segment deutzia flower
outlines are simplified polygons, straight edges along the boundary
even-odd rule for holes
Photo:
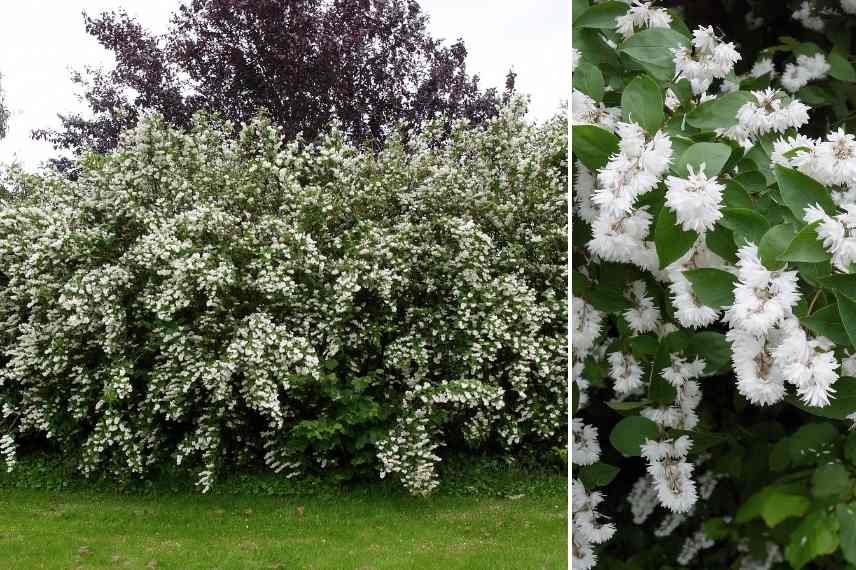
[[[591,223],[596,219],[599,213],[598,210],[591,201],[591,197],[594,191],[595,181],[594,175],[583,165],[581,161],[576,161],[576,176],[574,182],[574,195],[575,213],[581,218],[587,222]]]
[[[771,58],[762,58],[755,62],[750,71],[750,76],[754,78],[759,78],[765,75],[769,74],[771,78],[775,76],[775,68]]]
[[[780,366],[774,359],[771,353],[771,341],[765,336],[758,336],[739,329],[730,329],[727,334],[727,339],[731,343],[733,367],[737,380],[738,392],[753,404],[762,406],[771,405],[779,402],[783,399],[785,394],[784,377]]]
[[[571,503],[572,507],[572,523],[573,527],[571,557],[573,570],[588,570],[596,564],[596,558],[592,546],[594,544],[601,544],[612,538],[616,530],[614,524],[602,522],[603,516],[597,510],[598,505],[603,501],[603,495],[599,492],[595,491],[587,493],[581,481],[575,478],[572,483]]]
[[[814,9],[813,4],[808,1],[803,1],[797,11],[793,12],[792,17],[793,19],[799,21],[806,28],[815,31],[822,31],[824,28],[824,22],[820,17],[813,13]]]
[[[792,318],[783,324],[783,339],[773,352],[773,356],[780,365],[782,373],[786,380],[797,387],[797,393],[806,405],[822,407],[829,405],[831,395],[836,391],[831,386],[839,379],[836,370],[840,367],[832,351],[833,343],[824,337],[819,337],[809,340],[796,319]]]
[[[798,128],[808,122],[809,118],[808,113],[809,107],[797,100],[792,100],[786,103],[779,91],[769,88],[763,91],[752,91],[757,102],[747,102],[738,110],[737,117],[740,126],[751,136],[761,136],[771,132],[781,133],[790,128]]]
[[[738,249],[738,282],[734,290],[735,303],[728,308],[725,315],[732,328],[738,328],[757,335],[764,334],[791,313],[791,308],[798,302],[800,295],[797,286],[797,271],[770,271],[761,264],[756,246],[751,243]]]
[[[598,174],[598,186],[593,197],[593,202],[599,206],[603,212],[612,215],[626,214],[632,211],[633,204],[637,197],[652,190],[658,183],[670,164],[672,156],[672,147],[670,138],[663,132],[657,132],[651,140],[647,140],[644,130],[636,123],[620,123],[616,129],[620,138],[619,152],[612,156],[607,164]]]
[[[688,381],[699,377],[703,374],[706,364],[702,358],[697,358],[691,362],[682,356],[677,354],[671,354],[671,365],[661,370],[662,376],[673,386],[677,388],[682,386]]]
[[[634,357],[630,354],[618,352],[614,352],[609,355],[608,360],[610,364],[610,370],[609,375],[614,381],[614,391],[620,396],[624,396],[632,393],[642,388],[643,386],[642,378],[643,372],[641,368]]]
[[[646,207],[637,210],[632,213],[613,216],[603,212],[592,224],[592,239],[588,242],[587,247],[591,253],[606,261],[625,262],[635,262],[638,256],[646,250],[644,241],[648,234],[652,218]]]
[[[697,493],[695,483],[692,478],[693,466],[685,460],[693,442],[686,436],[681,436],[674,440],[657,441],[647,440],[641,447],[641,455],[649,461],[648,472],[652,477],[661,505],[676,513],[685,513],[693,507],[697,499]]]
[[[572,423],[572,463],[576,465],[591,465],[599,460],[601,449],[597,440],[598,434],[597,428],[593,426],[585,425],[580,418],[573,418]]]
[[[845,13],[856,15],[856,0],[841,0],[841,6]]]
[[[571,55],[570,59],[571,67],[571,72],[574,72],[581,59],[581,52],[573,47],[571,49]]]
[[[584,359],[590,351],[600,333],[601,325],[604,315],[582,299],[577,297],[572,297],[572,347],[578,360]]]
[[[644,27],[653,28],[668,28],[672,19],[668,12],[662,8],[655,8],[651,7],[652,2],[643,2],[638,0],[634,1],[625,14],[616,18],[616,31],[626,39],[630,37],[639,29]]]
[[[699,95],[705,93],[714,79],[724,79],[733,69],[734,63],[742,58],[732,44],[721,42],[716,36],[712,27],[700,27],[693,31],[693,38],[692,43],[694,50],[687,48],[677,48],[672,50],[676,73],[676,79],[685,78],[689,81],[694,94]]]
[[[668,189],[666,195],[666,205],[675,212],[677,220],[684,230],[691,230],[701,233],[711,229],[722,216],[720,208],[724,186],[716,181],[715,177],[708,178],[704,173],[705,166],[703,162],[699,167],[698,172],[694,172],[692,165],[686,165],[689,175],[686,179],[673,176],[669,176],[666,181]]]
[[[636,334],[651,332],[659,326],[660,312],[658,308],[654,303],[652,298],[647,296],[647,288],[645,282],[641,280],[637,280],[632,283],[630,289],[630,294],[635,306],[625,311],[623,315],[627,321],[629,326]]]
[[[621,116],[621,110],[618,108],[613,108],[607,107],[574,88],[572,95],[571,112],[572,110],[572,124],[591,124],[599,126],[609,131],[613,131],[618,123]]]
[[[846,273],[850,272],[851,265],[856,259],[856,203],[844,204],[845,212],[839,214],[834,217],[830,216],[817,205],[806,208],[804,218],[808,223],[819,222],[816,228],[817,235],[821,240],[825,249],[831,253],[833,265],[841,271]]]
[[[825,78],[830,68],[830,66],[822,53],[818,53],[813,56],[801,55],[797,56],[796,63],[788,63],[786,66],[781,78],[781,84],[789,92],[795,92],[811,81]]]

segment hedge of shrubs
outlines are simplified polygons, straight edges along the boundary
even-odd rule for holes
[[[448,138],[440,120],[405,142],[393,135],[379,153],[354,147],[335,128],[316,143],[282,142],[281,132],[263,116],[241,128],[199,115],[188,133],[172,129],[156,116],[145,118],[111,154],[86,156],[76,180],[14,172],[4,182],[8,195],[0,207],[0,449],[10,470],[20,447],[60,449],[87,474],[139,477],[169,462],[193,467],[202,491],[210,488],[222,468],[264,465],[286,477],[328,471],[342,477],[395,476],[412,493],[425,494],[437,486],[436,467],[446,448],[506,454],[542,449],[546,457],[567,446],[567,123],[562,117],[537,125],[525,120],[525,101],[516,99],[483,127],[458,122]]]

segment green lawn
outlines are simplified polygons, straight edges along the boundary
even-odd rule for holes
[[[0,487],[0,569],[138,568],[177,569],[367,569],[511,569],[518,570],[567,568],[567,502],[563,495],[498,497],[438,496],[422,499],[384,494],[357,494],[328,497],[205,496],[190,494],[126,495],[102,491],[49,491]]]

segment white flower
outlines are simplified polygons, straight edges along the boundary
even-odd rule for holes
[[[643,387],[642,377],[643,371],[635,359],[632,355],[619,352],[613,352],[608,358],[610,365],[610,370],[609,375],[614,381],[614,389],[617,395],[625,395],[636,391]]]
[[[668,88],[665,93],[665,104],[666,108],[670,111],[674,111],[680,107],[680,100],[671,88]]]
[[[599,214],[598,208],[592,203],[591,198],[594,191],[595,181],[594,175],[583,165],[581,161],[576,161],[576,175],[573,186],[573,194],[575,209],[575,213],[581,218],[589,223],[593,222]]]
[[[762,265],[758,257],[757,247],[750,243],[738,249],[738,282],[734,290],[735,303],[727,309],[725,316],[732,328],[740,328],[752,334],[762,335],[791,313],[791,308],[798,302],[800,295],[797,286],[797,271],[771,271]]]
[[[815,31],[822,31],[824,28],[824,23],[822,19],[813,13],[813,4],[806,0],[802,2],[798,10],[792,13],[792,18],[802,23],[802,25],[808,29]]]
[[[781,82],[783,87],[790,92],[795,92],[811,81],[825,78],[830,68],[830,66],[825,57],[822,53],[818,53],[813,56],[801,55],[797,56],[796,63],[788,63],[786,66],[781,78]]]
[[[697,494],[695,483],[692,478],[693,465],[685,461],[686,456],[692,444],[691,440],[684,435],[674,440],[657,441],[647,440],[641,447],[641,455],[649,461],[648,471],[654,482],[661,505],[676,513],[686,513],[696,504]]]
[[[638,0],[634,1],[625,14],[616,18],[616,31],[626,39],[630,37],[639,29],[644,27],[655,28],[668,28],[671,22],[671,16],[664,8],[651,8],[652,2],[642,2]]]
[[[598,431],[596,427],[587,425],[579,418],[573,418],[572,425],[572,463],[576,465],[590,465],[597,462],[600,456],[601,450],[597,439]]]
[[[640,254],[643,254],[646,247],[644,241],[648,234],[652,219],[646,208],[640,208],[631,214],[614,216],[602,212],[598,218],[592,223],[592,238],[587,245],[590,252],[606,261],[625,262],[634,262]]]
[[[809,340],[797,320],[792,318],[783,323],[783,337],[780,343],[773,351],[772,355],[779,365],[786,380],[797,387],[797,393],[806,405],[822,407],[829,405],[830,397],[836,391],[831,387],[838,379],[837,371],[839,364],[831,351],[833,345],[828,339],[821,337]]]
[[[764,336],[758,336],[739,329],[731,329],[727,334],[727,338],[731,345],[732,351],[733,368],[737,379],[738,392],[753,404],[764,406],[778,403],[783,399],[785,394],[784,377],[780,366],[772,357],[768,339]]]
[[[599,492],[595,491],[587,493],[581,481],[575,478],[572,482],[571,504],[572,510],[572,537],[571,560],[573,569],[588,569],[594,566],[597,561],[591,544],[601,544],[612,538],[616,530],[614,524],[602,522],[602,516],[597,510],[598,505],[603,501],[603,495]]]
[[[844,11],[849,14],[856,14],[856,0],[841,0],[841,6]]]
[[[751,69],[750,74],[753,78],[759,78],[765,75],[769,74],[771,78],[775,76],[775,68],[773,62],[770,58],[763,58],[756,61]]]
[[[592,349],[594,342],[600,334],[601,324],[605,315],[578,297],[572,297],[572,347],[578,360],[584,359]]]
[[[574,72],[581,59],[581,52],[575,48],[571,47],[571,55],[570,59],[571,67],[571,72]]]
[[[659,326],[660,312],[658,308],[654,303],[652,298],[647,296],[647,288],[644,281],[639,280],[632,282],[630,293],[634,303],[634,307],[625,311],[624,316],[630,327],[636,334],[640,334],[653,331]]]
[[[705,164],[699,166],[698,172],[694,172],[692,165],[687,165],[689,176],[685,178],[669,176],[666,181],[668,189],[666,195],[666,205],[675,211],[677,220],[684,230],[691,230],[701,233],[711,229],[722,216],[720,208],[724,186],[716,181],[715,177],[708,177],[704,174]]]
[[[691,362],[684,357],[678,354],[670,354],[671,365],[661,370],[662,376],[673,386],[677,388],[681,387],[689,380],[699,378],[703,374],[706,364],[704,360],[698,357]]]
[[[747,102],[738,110],[737,117],[739,125],[751,136],[761,136],[771,132],[783,132],[790,128],[798,128],[808,122],[809,118],[808,113],[809,107],[797,100],[792,100],[786,104],[783,99],[781,93],[769,88],[763,91],[752,91],[757,102]]]
[[[806,208],[804,218],[809,223],[819,222],[815,231],[825,247],[832,255],[832,264],[841,271],[846,273],[850,272],[851,265],[856,259],[856,203],[844,204],[845,212],[839,214],[834,217],[828,215],[817,205]]]
[[[574,88],[572,95],[571,107],[572,115],[572,124],[591,124],[599,126],[609,131],[613,131],[620,120],[621,112],[620,108],[613,108],[607,107]]]
[[[676,79],[685,78],[689,81],[694,95],[704,94],[714,79],[718,78],[723,79],[733,70],[734,63],[742,58],[732,43],[721,42],[716,36],[712,27],[705,28],[701,27],[693,31],[693,38],[692,42],[694,50],[687,48],[672,49],[676,72]]]

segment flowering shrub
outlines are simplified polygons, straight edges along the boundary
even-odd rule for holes
[[[414,493],[428,493],[435,485],[440,446],[518,453],[523,447],[549,450],[567,445],[567,248],[567,123],[560,117],[539,126],[524,121],[525,103],[517,99],[482,127],[458,123],[449,141],[437,144],[440,120],[405,144],[393,136],[379,154],[351,146],[336,129],[316,144],[281,143],[282,134],[262,117],[239,129],[199,116],[189,133],[167,128],[158,116],[143,120],[110,155],[86,157],[78,180],[20,174],[6,182],[13,195],[0,207],[0,452],[11,469],[18,446],[53,441],[88,474],[142,475],[167,461],[192,466],[204,491],[223,467],[261,463],[288,476],[329,469],[343,476],[391,475]]]
[[[856,564],[856,434],[846,430],[856,419],[856,138],[841,128],[849,117],[847,97],[854,92],[856,73],[835,38],[829,47],[789,38],[746,62],[736,46],[707,25],[689,30],[677,13],[645,2],[578,2],[574,2],[572,133],[573,176],[572,359],[573,568],[591,568],[600,557],[606,568],[632,569],[683,566],[702,568],[839,568]],[[812,13],[800,13],[804,25],[817,27]]]

